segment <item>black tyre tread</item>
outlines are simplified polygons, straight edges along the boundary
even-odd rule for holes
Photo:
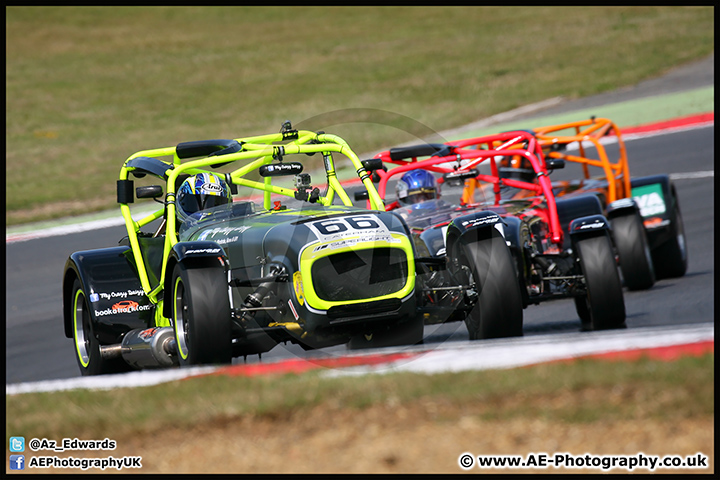
[[[586,302],[592,328],[596,330],[615,328],[624,328],[626,316],[622,287],[615,262],[611,241],[609,235],[599,235],[578,240],[576,246],[587,289]],[[581,308],[578,308],[578,314],[582,316]]]
[[[684,276],[687,270],[688,263],[687,246],[685,235],[683,221],[677,200],[675,197],[671,225],[671,238],[651,251],[655,270],[658,279],[669,278],[675,278]]]
[[[189,353],[187,359],[179,357],[180,365],[225,364],[231,363],[232,358],[231,321],[229,299],[227,292],[227,279],[222,269],[216,268],[186,268],[181,264],[177,264],[173,272],[173,290],[175,290],[175,281],[180,276],[188,309],[187,334],[187,340]],[[177,319],[173,318],[173,324],[177,326]],[[175,301],[175,291],[173,291],[173,301]]]
[[[583,331],[592,330],[592,325],[591,314],[588,305],[587,299],[586,295],[581,297],[574,297],[574,301],[577,313],[581,321]]]
[[[479,295],[477,302],[465,320],[471,340],[519,336],[523,335],[523,306],[521,293],[513,258],[502,235],[493,228],[489,236],[479,238],[475,241],[461,241],[460,247],[473,275]]]
[[[611,220],[613,236],[620,260],[620,267],[625,285],[630,290],[642,290],[650,288],[654,285],[656,278],[652,259],[645,230],[640,216],[636,212],[632,214],[619,216]]]

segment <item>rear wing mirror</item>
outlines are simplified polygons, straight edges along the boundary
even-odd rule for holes
[[[163,193],[163,188],[159,185],[153,185],[149,186],[141,186],[136,188],[136,197],[139,199],[144,199],[149,198],[153,199],[162,197]]]
[[[436,156],[441,157],[450,154],[452,150],[451,146],[443,144],[419,144],[405,147],[397,147],[389,149],[389,155],[391,160],[403,160],[409,158],[414,158],[424,156]]]
[[[388,169],[383,165],[383,161],[380,159],[368,159],[360,161],[367,171],[384,170]]]
[[[545,159],[546,167],[549,170],[554,170],[561,169],[565,168],[565,159],[551,158],[546,157]]]
[[[354,194],[354,200],[356,201],[360,201],[369,199],[369,195],[367,191],[368,190],[363,190],[359,191],[355,191]]]

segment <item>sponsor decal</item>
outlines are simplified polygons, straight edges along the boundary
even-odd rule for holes
[[[223,192],[223,188],[221,185],[213,183],[204,183],[201,187],[201,193],[221,193]]]
[[[473,227],[479,225],[491,223],[496,223],[500,220],[500,216],[494,215],[496,216],[491,216],[470,220],[464,221],[460,224],[464,227]]]
[[[110,315],[114,315],[128,313],[132,313],[146,311],[150,310],[154,307],[150,304],[146,305],[138,305],[135,301],[135,306],[131,306],[119,305],[125,302],[120,302],[117,304],[113,305],[113,307],[102,310],[94,310],[96,317],[100,317]]]
[[[139,338],[146,339],[153,336],[159,329],[158,327],[154,327],[146,329],[139,333]]]
[[[124,299],[130,297],[144,297],[145,295],[143,290],[137,289],[130,289],[126,291],[103,293],[105,292],[96,293],[91,295],[91,302],[96,302],[101,299],[106,300],[110,300],[118,298]]]
[[[380,242],[380,241],[388,243],[400,243],[400,240],[395,238],[390,235],[374,235],[370,236],[363,236],[356,238],[352,238],[340,240],[318,246],[313,249],[313,253],[326,249],[329,249],[333,250],[345,247],[352,247],[358,244],[369,242]]]
[[[297,299],[300,305],[304,305],[304,291],[301,272],[297,271],[293,275],[293,284]]]
[[[623,208],[632,206],[634,203],[633,199],[629,198],[624,198],[626,199],[620,199],[613,202],[612,202],[608,205],[609,209]]]
[[[496,215],[475,219],[469,220],[461,222],[461,226],[468,229],[481,225],[486,224],[493,224],[493,226],[504,238],[504,229],[503,225],[500,221],[500,217]]]
[[[661,183],[632,188],[632,194],[634,199],[640,208],[640,212],[643,217],[647,217],[664,214],[666,211],[666,204],[663,193]]]
[[[237,235],[242,233],[251,228],[250,226],[242,226],[238,227],[234,227],[216,228],[205,230],[197,239],[203,241],[209,238],[213,240],[215,236],[223,237],[227,242],[223,242],[216,240],[217,243],[227,243],[235,240],[227,240],[231,234],[235,236],[232,238],[238,239]]]
[[[216,243],[221,245],[231,243],[238,241],[239,237],[238,236],[234,236],[229,238],[219,239],[215,240]]]
[[[671,223],[669,219],[663,219],[660,217],[653,217],[643,221],[643,223],[646,229],[653,229],[667,226]]]
[[[137,302],[129,300],[125,300],[127,301],[122,301],[115,304],[111,307],[113,311],[131,311],[129,310],[135,311],[140,306]]]
[[[576,228],[576,230],[593,229],[601,228],[605,226],[606,225],[602,222],[595,222],[597,223],[585,224],[584,224]]]
[[[292,173],[296,171],[300,168],[296,163],[281,163],[275,164],[267,165],[267,172],[288,172]]]
[[[278,163],[265,165],[260,167],[259,170],[260,175],[264,177],[270,176],[274,176],[298,174],[303,171],[303,165],[298,162],[288,162],[286,163]]]
[[[185,253],[186,255],[197,254],[215,254],[220,253],[222,249],[218,248],[203,248],[205,249],[200,249],[186,250]]]

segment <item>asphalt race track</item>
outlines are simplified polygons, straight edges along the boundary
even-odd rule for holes
[[[678,191],[688,243],[689,265],[687,274],[682,278],[659,281],[651,290],[639,292],[625,292],[628,332],[644,327],[714,322],[714,126],[626,141],[632,177],[661,173],[670,173]],[[124,234],[124,226],[73,234],[6,243],[6,268],[6,384],[76,377],[79,373],[74,357],[72,340],[65,338],[62,326],[61,278],[65,261],[72,251],[113,246]],[[560,300],[525,309],[525,335],[551,335],[562,332],[577,332],[580,327],[572,300]],[[425,345],[466,341],[467,333],[461,321],[440,326],[428,326],[425,330]],[[263,360],[312,355],[337,355],[347,352],[344,345],[309,353],[294,345],[280,345],[263,356]],[[255,356],[247,359],[248,363],[259,361]]]

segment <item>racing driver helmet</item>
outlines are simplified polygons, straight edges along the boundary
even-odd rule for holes
[[[199,211],[221,205],[227,204],[232,201],[231,193],[225,181],[215,174],[209,173],[202,173],[187,178],[181,185],[176,195],[176,204],[178,215],[182,221],[189,216]]]
[[[425,170],[415,170],[404,173],[396,185],[396,195],[398,203],[402,206],[412,205],[439,198],[439,191],[436,185],[434,174]]]

